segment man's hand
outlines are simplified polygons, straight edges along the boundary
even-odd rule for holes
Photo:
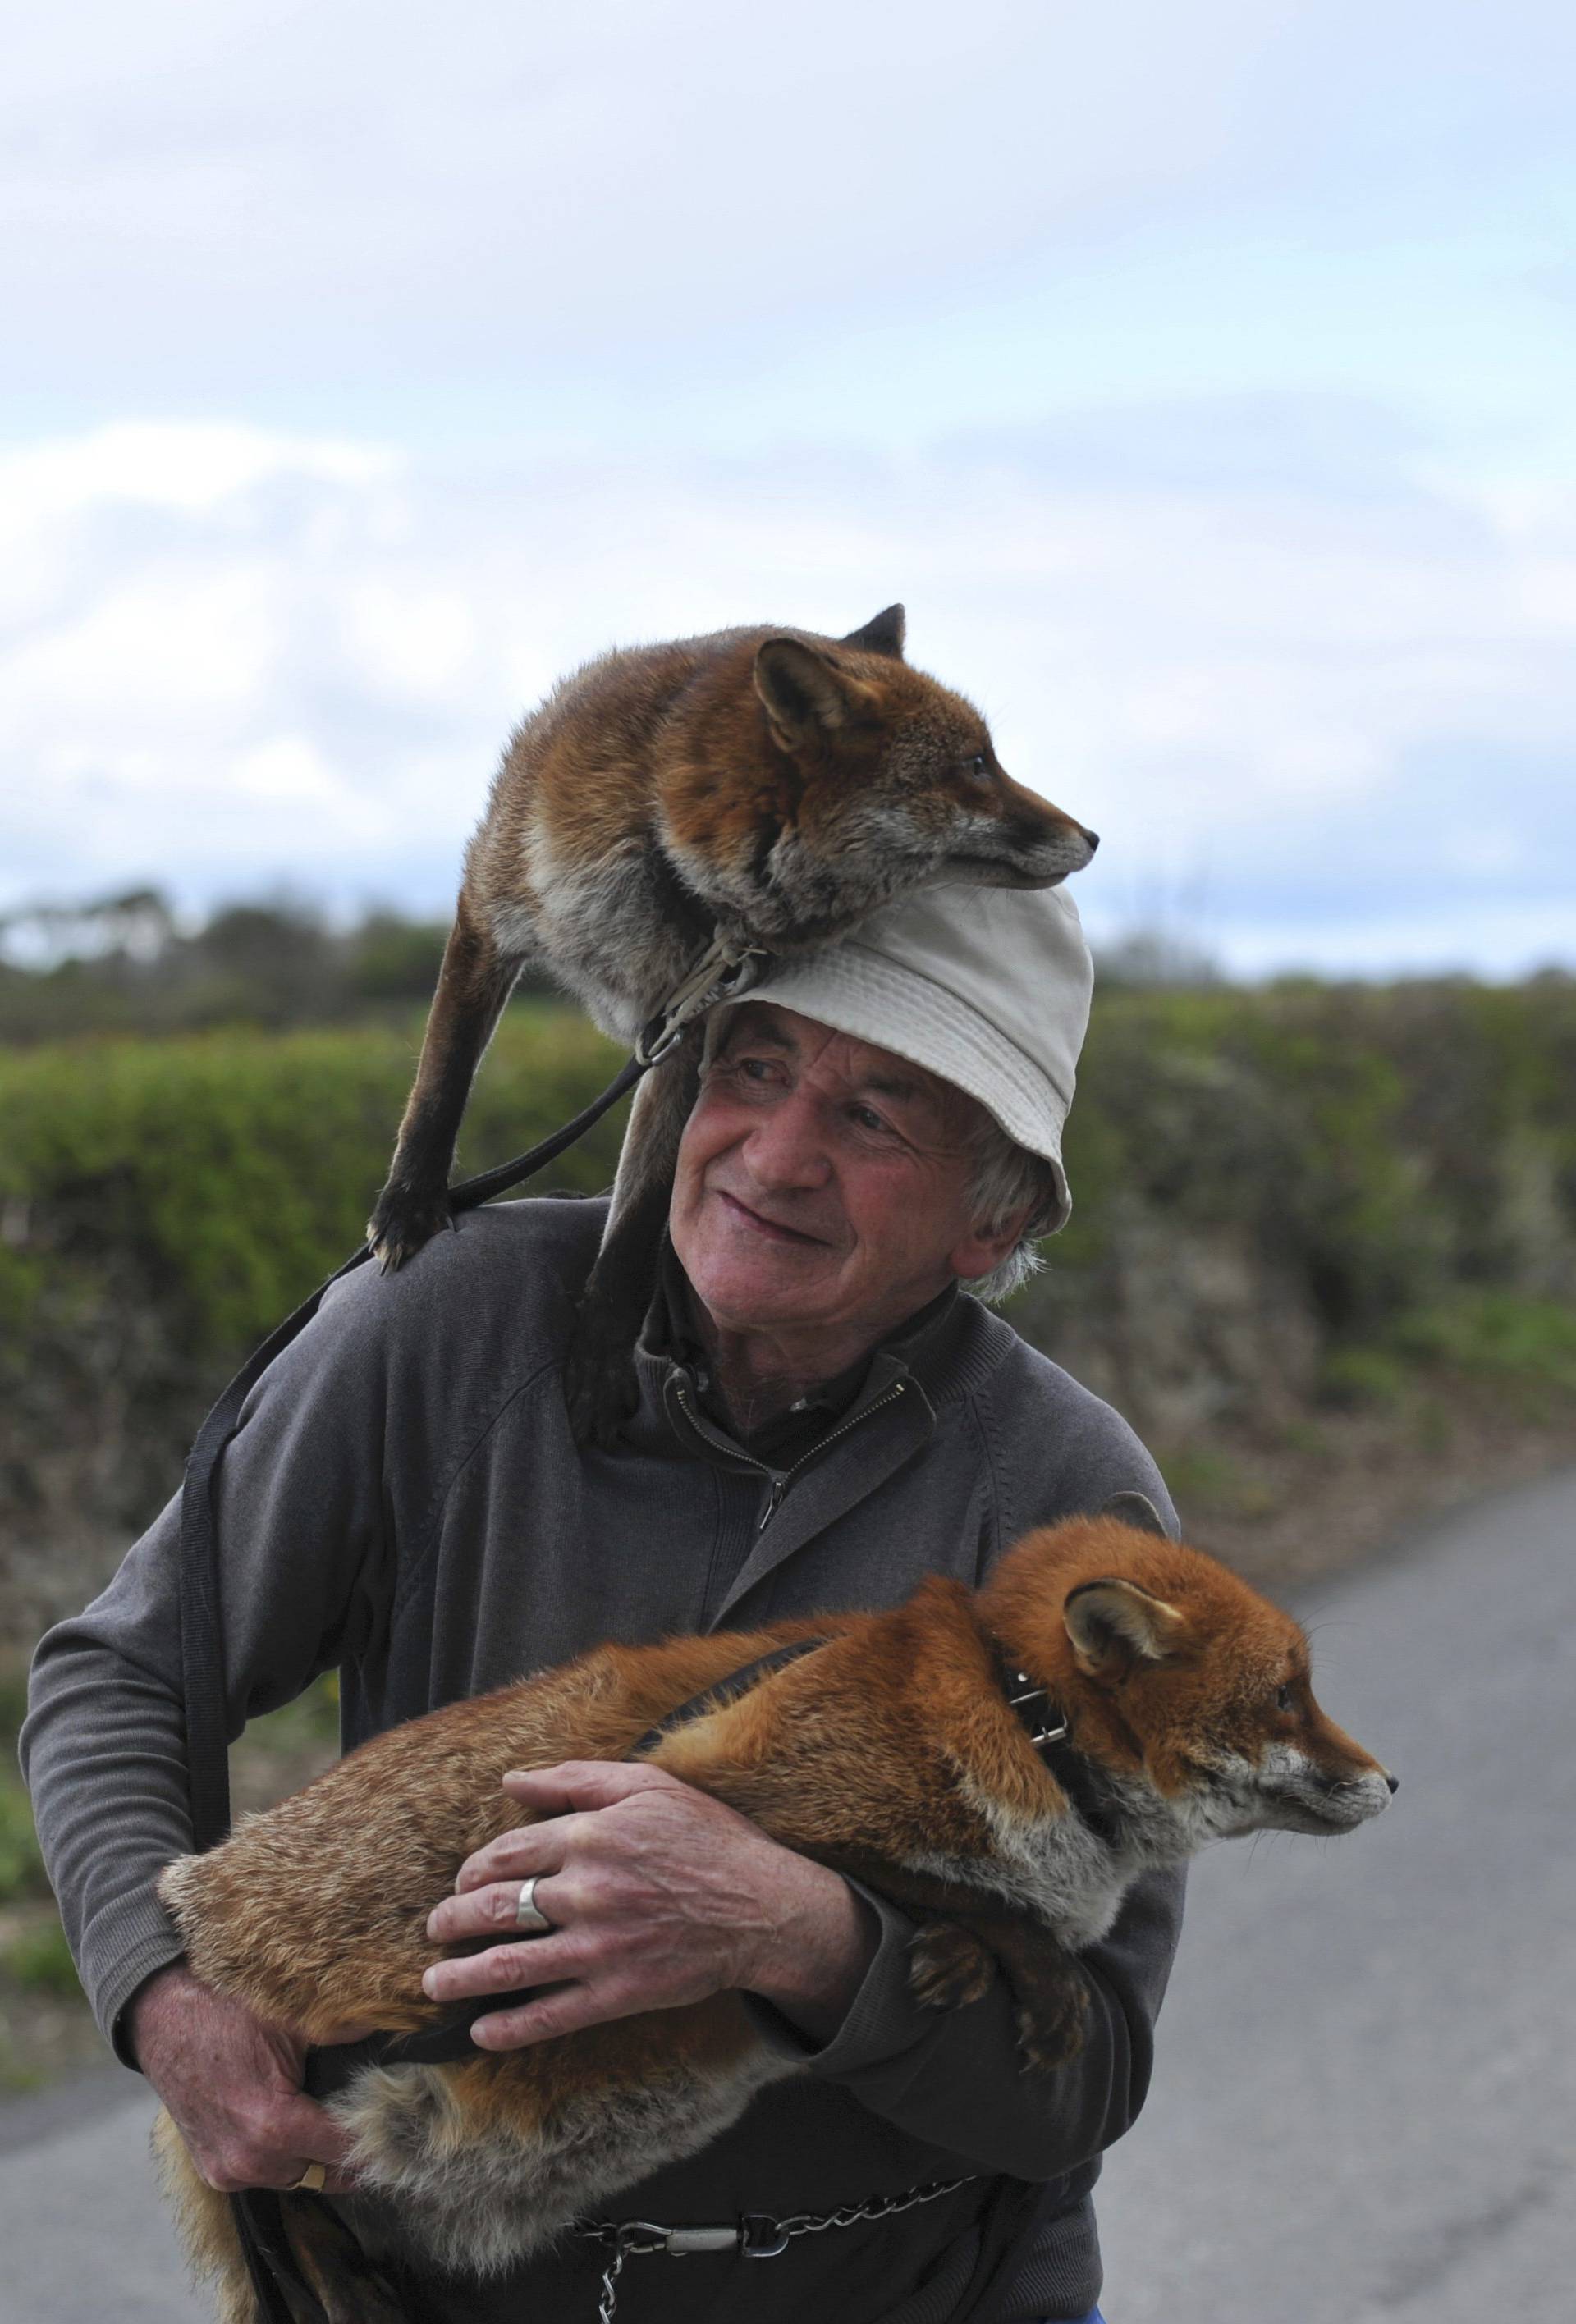
[[[435,1964],[422,1979],[429,1997],[445,2002],[531,1986],[553,1987],[527,2005],[478,2018],[472,2036],[483,2049],[506,2050],[641,2011],[693,2004],[726,1988],[749,1989],[773,2003],[813,2038],[826,2039],[839,2024],[876,1947],[875,1919],[840,1877],[773,1841],[746,1818],[654,1767],[571,1761],[550,1769],[505,1775],[503,1788],[544,1820],[507,1832],[468,1858],[428,1923],[428,1935],[445,1944],[487,1935],[500,1940],[482,1951]],[[523,1880],[534,1876],[536,1904],[555,1925],[550,1934],[518,1934],[515,1911]]]
[[[213,1991],[180,1962],[154,1975],[134,1997],[130,2009],[130,2038],[139,2065],[168,2108],[204,2181],[221,2193],[262,2187],[289,2189],[312,2161],[328,2164],[325,2191],[345,2192],[356,2182],[343,2166],[348,2142],[329,2112],[301,2092],[305,2043],[264,2024],[242,2006]]]

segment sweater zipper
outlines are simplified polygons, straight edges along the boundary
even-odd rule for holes
[[[785,1471],[779,1471],[751,1455],[720,1434],[691,1404],[683,1386],[675,1388],[675,1397],[691,1425],[713,1448],[756,1469],[772,1483],[766,1507],[757,1526],[757,1539],[779,1509],[789,1486],[801,1469],[818,1459],[829,1446],[902,1395],[906,1383],[898,1380],[860,1411],[845,1419]]]

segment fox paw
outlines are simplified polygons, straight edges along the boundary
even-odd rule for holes
[[[978,1938],[955,1922],[932,1922],[921,1927],[910,1944],[908,1978],[911,1990],[922,2005],[940,2009],[959,2008],[982,1997],[997,1977],[997,1958]]]
[[[1064,1996],[1039,1994],[1034,2002],[1020,2006],[1015,2015],[1017,2047],[1026,2069],[1046,2073],[1058,2070],[1077,2055],[1083,2044],[1088,2005],[1081,1981],[1071,1980]]]
[[[638,1388],[632,1348],[639,1320],[631,1330],[627,1318],[613,1314],[590,1296],[581,1305],[565,1370],[565,1393],[571,1429],[578,1443],[612,1450],[638,1402]]]
[[[385,1273],[394,1271],[423,1247],[437,1232],[453,1225],[447,1188],[431,1194],[390,1185],[380,1194],[366,1229],[366,1241]]]

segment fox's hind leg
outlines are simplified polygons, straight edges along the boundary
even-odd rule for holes
[[[580,1302],[566,1377],[566,1394],[576,1438],[610,1448],[635,1402],[634,1349],[653,1294],[670,1203],[678,1147],[699,1088],[700,1036],[693,1027],[673,1050],[645,1075],[636,1090],[618,1164],[611,1208],[599,1252]]]
[[[403,1115],[390,1170],[367,1226],[367,1240],[385,1271],[396,1268],[450,1222],[448,1186],[459,1127],[476,1071],[523,964],[524,954],[504,953],[491,929],[469,906],[462,890],[426,1027],[417,1074]]]

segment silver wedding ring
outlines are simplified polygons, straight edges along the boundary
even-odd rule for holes
[[[534,1902],[534,1893],[539,1884],[539,1878],[547,1876],[536,1876],[524,1880],[520,1889],[516,1908],[516,1922],[519,1928],[528,1934],[540,1934],[551,1932],[556,1926]]]

